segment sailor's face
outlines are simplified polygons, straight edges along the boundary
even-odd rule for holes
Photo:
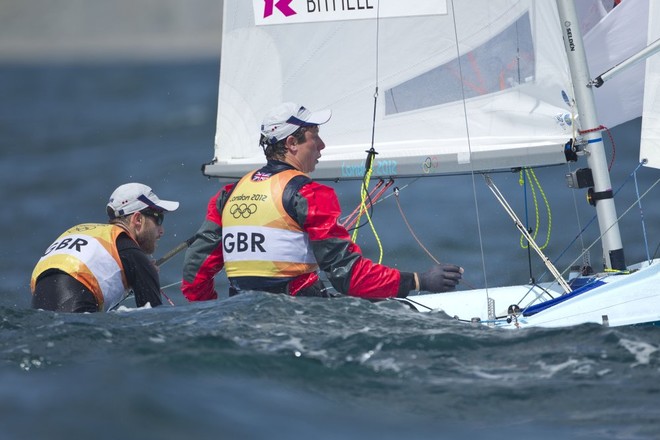
[[[156,221],[153,217],[139,213],[142,217],[141,227],[136,232],[136,240],[141,249],[148,254],[153,254],[156,249],[158,240],[161,238],[164,233],[164,227]]]
[[[305,131],[305,141],[298,145],[298,160],[300,164],[300,170],[305,173],[309,173],[315,170],[316,165],[321,156],[321,151],[326,147],[319,135],[319,126],[314,126]]]

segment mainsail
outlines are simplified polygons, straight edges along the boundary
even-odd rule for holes
[[[314,179],[363,179],[368,150],[376,152],[373,177],[397,177],[479,172],[565,163],[569,152],[586,160],[588,167],[579,169],[586,177],[576,187],[585,188],[596,211],[603,250],[603,272],[590,273],[591,264],[567,281],[556,273],[562,292],[552,283],[476,288],[465,291],[413,296],[402,300],[415,310],[443,310],[458,319],[507,327],[573,325],[588,322],[616,325],[660,322],[657,288],[660,269],[647,250],[647,261],[630,265],[625,262],[602,131],[643,115],[640,159],[653,167],[660,167],[659,91],[660,59],[657,55],[642,63],[637,62],[660,50],[660,43],[646,46],[660,37],[660,6],[648,0],[409,0],[226,0],[224,4],[222,56],[214,158],[203,170],[208,177],[237,178],[265,162],[259,143],[259,125],[266,110],[284,101],[293,101],[315,110],[333,109],[333,118],[320,129],[327,146],[314,173]],[[526,314],[527,307],[546,301],[542,308]]]
[[[313,109],[332,108],[334,117],[321,130],[327,146],[313,176],[317,179],[346,179],[363,177],[366,149],[375,148],[374,176],[417,176],[564,163],[564,145],[573,133],[573,116],[562,92],[571,93],[571,84],[554,2],[529,0],[446,1],[352,0],[329,2],[244,0],[224,2],[223,41],[214,161],[204,167],[206,176],[236,177],[264,164],[264,155],[258,144],[260,120],[269,108],[283,101],[295,101]]]
[[[640,160],[647,160],[647,166],[655,168],[660,168],[660,69],[660,56],[656,55],[646,60],[646,79],[645,83],[641,140],[640,151]],[[649,13],[648,40],[649,44],[660,40],[660,6],[657,1],[649,3]]]

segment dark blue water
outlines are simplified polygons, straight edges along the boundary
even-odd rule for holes
[[[181,201],[181,208],[165,219],[166,232],[155,258],[189,237],[201,223],[207,200],[221,185],[200,175],[200,165],[212,159],[218,75],[217,61],[177,64],[65,65],[0,65],[0,174],[2,245],[0,256],[0,418],[0,439],[138,438],[143,439],[217,438],[282,439],[509,438],[660,439],[657,405],[660,400],[660,331],[653,327],[610,328],[588,325],[567,329],[535,329],[511,332],[461,324],[441,313],[419,314],[390,301],[376,304],[356,299],[298,299],[257,293],[189,305],[179,293],[181,254],[161,266],[162,284],[175,305],[136,311],[130,301],[116,314],[70,315],[30,310],[29,275],[42,250],[64,229],[79,222],[105,221],[105,202],[115,186],[128,181],[146,182],[162,197]],[[399,183],[401,207],[419,240],[439,259],[464,265],[468,282],[476,287],[518,283],[543,276],[543,266],[533,258],[531,269],[514,227],[477,175]],[[546,251],[562,271],[582,246],[588,246],[598,235],[595,225],[587,228],[583,242],[573,240],[594,214],[581,193],[565,189],[563,167],[536,171],[552,207],[552,234]],[[433,262],[414,241],[392,196],[378,205],[373,217],[383,249],[383,262],[407,270],[423,270]],[[636,207],[621,222],[628,262],[641,261],[659,245],[658,203],[652,192],[642,203],[648,237],[646,246]],[[639,120],[614,130],[616,154],[612,187],[626,184],[617,196],[620,214],[634,203],[635,187],[628,177],[637,163],[636,142]],[[521,216],[525,216],[524,190],[517,174],[497,174],[495,180]],[[359,191],[355,181],[336,185],[347,213],[356,205]],[[379,252],[373,233],[365,226],[357,239],[367,255],[377,260]],[[650,170],[641,170],[638,177],[642,193],[658,178]],[[544,242],[548,217],[540,203],[539,241]],[[595,268],[600,260],[598,244],[590,252]],[[527,213],[534,225],[534,206],[529,195]],[[223,292],[227,282],[219,276],[218,289]]]

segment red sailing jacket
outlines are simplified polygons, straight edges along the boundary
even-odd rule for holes
[[[281,196],[288,214],[299,223],[304,232],[309,236],[310,243],[320,269],[324,271],[329,281],[338,292],[353,296],[374,299],[382,299],[392,297],[405,297],[414,287],[413,274],[377,264],[362,256],[359,246],[351,241],[349,233],[339,222],[341,211],[337,196],[332,188],[313,181],[305,175],[291,180],[283,190]],[[222,207],[236,184],[229,184],[209,200],[205,221],[196,234],[196,238],[187,251],[184,261],[182,291],[187,300],[194,301],[217,299],[217,293],[214,287],[214,277],[224,266],[222,243]],[[274,292],[289,291],[281,288],[281,282],[287,283],[294,280],[248,277],[230,281],[245,290],[262,290]],[[292,169],[290,165],[277,161],[269,161],[267,165],[258,171],[261,177]],[[297,278],[292,284],[305,283]]]

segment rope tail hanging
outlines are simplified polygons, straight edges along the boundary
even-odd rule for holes
[[[372,145],[369,151],[367,149],[367,158],[365,164],[365,173],[363,177],[361,188],[361,193],[359,211],[356,222],[358,225],[363,214],[367,216],[368,222],[372,225],[371,217],[367,205],[367,199],[371,198],[368,189],[373,171],[373,159],[376,154],[378,154],[375,150],[373,144],[373,132],[372,135]],[[353,231],[352,239],[355,243],[357,236],[359,226]],[[377,105],[374,101],[374,107]],[[375,118],[375,112],[373,117]],[[373,124],[375,125],[375,119]]]
[[[546,238],[545,242],[538,248],[542,250],[548,246],[550,240],[552,225],[552,215],[550,205],[541,185],[533,169],[529,168],[523,168],[520,172],[519,184],[522,186],[529,182],[529,186],[531,190],[534,205],[535,219],[535,224],[532,237],[535,241],[536,240],[540,226],[539,202],[537,196],[537,189],[544,203],[548,219]],[[525,236],[521,233],[520,242],[521,249],[529,249],[529,244]]]

